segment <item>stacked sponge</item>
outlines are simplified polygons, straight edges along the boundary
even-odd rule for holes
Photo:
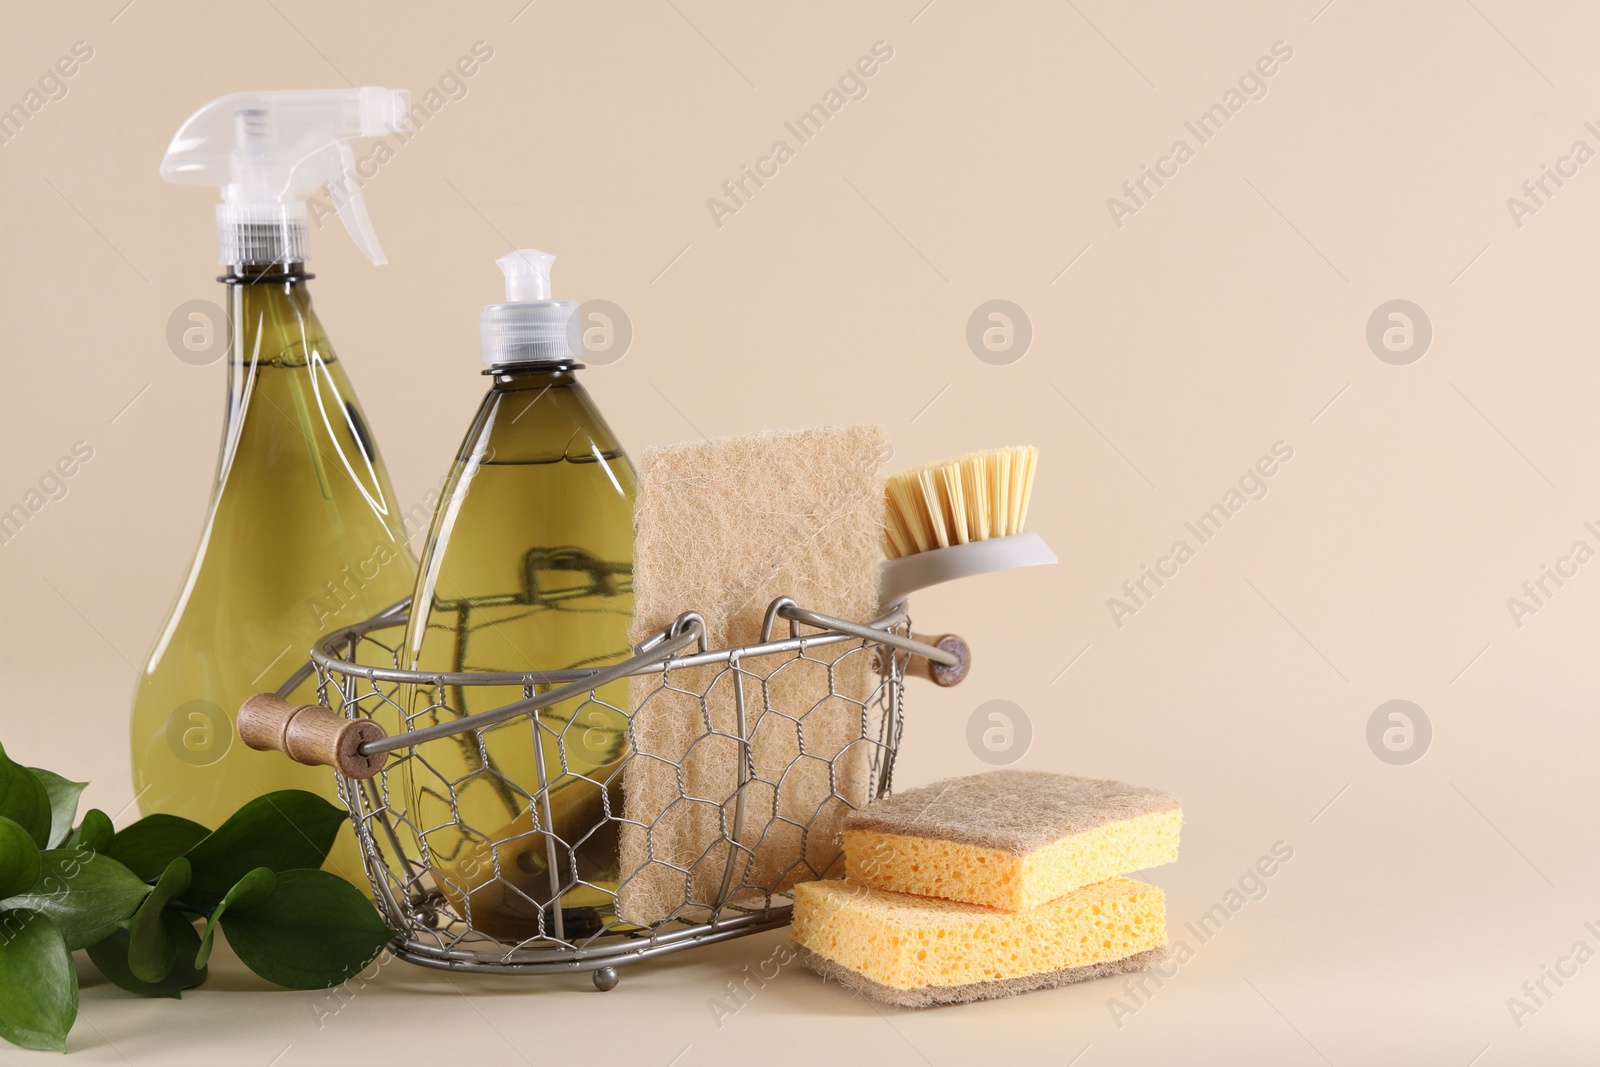
[[[994,998],[1140,968],[1161,955],[1166,944],[1164,897],[1159,889],[1121,875],[1175,860],[1182,818],[1180,803],[1169,794],[1115,782],[1037,772],[999,771],[941,782],[892,796],[848,816],[843,824],[847,879],[796,886],[793,931],[799,957],[815,971],[887,1004],[917,1006]]]

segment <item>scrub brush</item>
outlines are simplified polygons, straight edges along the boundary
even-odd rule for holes
[[[1023,531],[1039,452],[1034,446],[1015,446],[986,451],[901,471],[886,481],[887,507],[885,533],[886,562],[881,575],[884,601],[894,603],[913,591],[958,578],[1000,570],[1057,563],[1057,557],[1037,534]]]

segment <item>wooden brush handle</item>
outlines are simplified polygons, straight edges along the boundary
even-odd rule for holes
[[[258,751],[280,751],[301,764],[334,767],[340,774],[353,779],[369,779],[383,767],[388,757],[387,752],[369,756],[359,752],[359,746],[368,741],[381,740],[387,736],[382,727],[368,719],[345,719],[317,705],[293,705],[269,692],[250,697],[240,709],[237,718],[238,734],[247,746]]]
[[[932,636],[913,633],[912,640],[936,647],[957,657],[958,663],[948,666],[920,656],[912,655],[905,670],[908,676],[925,678],[942,687],[954,686],[964,680],[970,670],[972,659],[970,647],[960,635],[950,634]]]

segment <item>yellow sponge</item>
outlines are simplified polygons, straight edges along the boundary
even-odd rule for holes
[[[847,877],[854,882],[889,891],[939,897],[1013,911],[1029,911],[1079,887],[1176,860],[1182,817],[1179,801],[1167,793],[1116,782],[1042,772],[995,771],[941,782],[892,795],[846,817],[843,836]]]
[[[821,974],[880,1001],[906,1007],[989,999],[1135,969],[1162,955],[1166,943],[1164,897],[1158,888],[1131,879],[1115,878],[1077,890],[1027,913],[1010,913],[970,904],[880,891],[839,880],[805,883],[795,887],[792,935],[804,963]]]

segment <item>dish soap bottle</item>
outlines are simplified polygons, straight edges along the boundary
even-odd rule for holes
[[[172,813],[213,827],[242,804],[269,791],[298,787],[338,800],[332,772],[249,749],[234,737],[233,715],[248,696],[289,676],[321,633],[365,618],[405,597],[416,575],[394,494],[361,408],[311,304],[307,285],[307,198],[325,188],[353,240],[376,265],[386,262],[366,213],[348,140],[403,130],[410,99],[405,90],[361,89],[237,93],[209,103],[182,125],[163,158],[161,173],[167,181],[218,186],[223,197],[215,212],[227,312],[227,393],[221,451],[199,549],[140,679],[132,711],[133,776],[141,811]],[[345,827],[327,866],[360,885],[366,885],[352,833]],[[315,703],[314,683],[306,682],[295,698]]]
[[[524,249],[497,260],[506,277],[506,302],[484,306],[480,318],[483,357],[491,383],[445,484],[423,555],[403,648],[404,666],[424,672],[500,671],[524,673],[599,667],[628,657],[632,599],[634,471],[576,374],[581,350],[574,302],[550,299],[550,254]],[[612,924],[618,862],[616,826],[605,813],[620,814],[620,776],[627,732],[628,681],[601,686],[593,699],[574,699],[479,731],[427,741],[405,763],[407,824],[419,828],[432,866],[442,891],[474,928],[511,942],[538,935],[577,940]],[[406,696],[411,728],[420,728],[521,700],[525,687],[518,685],[417,687]],[[533,694],[556,687],[534,683]]]

